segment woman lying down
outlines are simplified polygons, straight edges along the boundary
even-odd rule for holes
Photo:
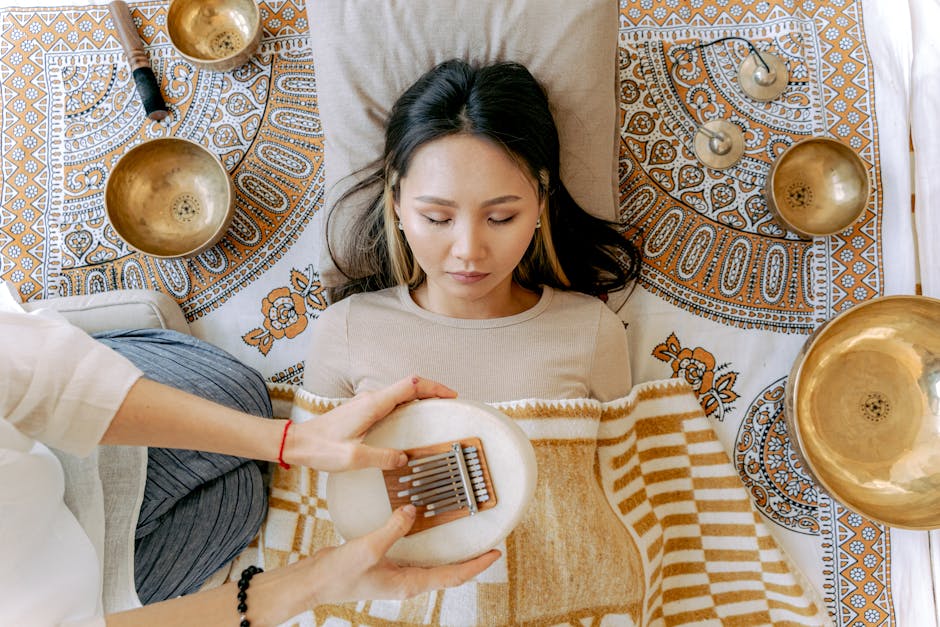
[[[341,399],[382,386],[410,372],[420,371],[458,391],[461,398],[496,404],[521,425],[534,446],[539,471],[535,495],[522,520],[501,547],[504,557],[474,582],[402,603],[357,605],[316,611],[318,623],[333,617],[355,623],[460,624],[550,624],[589,620],[596,624],[644,624],[664,617],[664,585],[663,524],[655,522],[648,493],[615,499],[639,474],[633,427],[622,426],[637,398],[623,400],[632,390],[624,323],[596,296],[628,287],[639,273],[638,249],[614,225],[593,217],[576,203],[559,177],[559,138],[545,92],[526,68],[511,61],[478,67],[455,59],[438,65],[419,79],[396,101],[386,125],[385,148],[376,169],[333,208],[354,215],[354,227],[330,247],[349,282],[334,291],[332,305],[320,315],[306,363],[303,395],[315,399]],[[817,615],[818,609],[796,585],[792,605],[800,619]],[[693,395],[669,383],[665,391],[699,410]],[[735,609],[752,618],[772,618],[766,602],[760,608]],[[313,536],[332,537],[329,520],[315,520]],[[741,489],[734,507],[750,512],[746,494]],[[353,202],[373,189],[371,201],[363,208]],[[703,416],[698,425],[721,447]],[[756,546],[748,568],[762,568]],[[685,612],[681,601],[665,614]],[[297,482],[285,481],[281,487],[295,490]],[[723,604],[705,593],[712,608]],[[710,616],[692,613],[692,622]],[[693,567],[705,569],[704,558]]]
[[[590,215],[575,202],[559,177],[560,153],[558,134],[545,92],[525,67],[511,62],[478,67],[456,60],[440,64],[422,77],[401,96],[391,111],[380,166],[361,186],[377,188],[372,203],[357,212],[354,230],[343,237],[336,262],[352,279],[333,294],[334,302],[318,319],[305,370],[304,389],[324,398],[345,398],[382,385],[418,368],[457,390],[460,398],[493,403],[527,398],[612,400],[627,395],[632,385],[623,323],[596,295],[627,287],[638,271],[638,250],[611,225]],[[589,606],[637,620],[644,589],[637,577],[642,564],[635,545],[593,479],[596,427],[592,433],[577,433],[546,446],[534,441],[541,482],[529,514],[507,543],[509,586],[520,585],[518,602],[544,617],[563,613],[563,608]],[[506,585],[496,584],[478,600],[476,612],[479,624],[506,624],[524,615],[507,615]],[[568,523],[550,528],[551,537],[538,537],[550,516],[563,516]],[[333,210],[355,212],[357,208],[341,201]],[[554,467],[564,470],[547,481],[547,470]]]

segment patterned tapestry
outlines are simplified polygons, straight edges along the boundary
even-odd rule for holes
[[[307,226],[320,204],[322,192],[323,140],[317,112],[315,72],[306,37],[308,26],[304,4],[287,1],[260,4],[265,31],[261,48],[249,63],[227,73],[199,70],[175,53],[165,32],[166,4],[161,2],[135,4],[132,14],[149,52],[171,115],[159,123],[146,118],[106,6],[4,11],[0,44],[0,76],[5,116],[0,138],[3,172],[0,229],[0,276],[16,285],[24,300],[132,288],[149,288],[165,292],[178,301],[193,328],[277,380],[300,382],[303,355],[299,349],[270,352],[274,346],[297,336],[326,304],[312,261],[317,244]],[[132,147],[154,137],[178,136],[199,142],[219,155],[236,188],[236,214],[226,237],[204,253],[188,259],[156,259],[132,250],[118,236],[106,218],[103,201],[106,177],[117,160]]]
[[[642,381],[670,375],[689,381],[724,442],[751,497],[783,545],[819,587],[837,625],[896,625],[891,580],[891,535],[888,529],[841,506],[814,483],[794,454],[783,415],[785,377],[806,337],[822,322],[853,305],[884,293],[885,261],[882,246],[882,181],[873,77],[859,1],[819,3],[765,2],[622,2],[620,28],[621,129],[620,182],[621,216],[644,252],[641,286],[620,311],[629,326],[636,376]],[[809,136],[830,136],[850,146],[865,162],[874,188],[864,215],[848,229],[827,238],[802,239],[780,227],[769,214],[763,188],[770,166],[785,148]],[[758,102],[742,91],[737,70],[751,51],[747,43],[783,58],[791,74],[784,94],[769,102]],[[728,120],[744,133],[744,157],[733,167],[720,171],[702,166],[692,149],[698,126],[712,120]]]
[[[897,625],[899,591],[892,589],[892,557],[898,542],[891,530],[843,507],[815,485],[794,455],[782,414],[784,383],[800,346],[818,325],[840,311],[885,292],[888,279],[913,287],[914,277],[900,276],[885,251],[886,193],[893,183],[881,153],[876,95],[888,89],[875,83],[862,0],[805,1],[783,0],[621,0],[620,5],[620,213],[628,233],[639,241],[645,259],[640,285],[619,308],[630,340],[634,378],[639,382],[678,376],[689,383],[767,526],[822,596],[836,625]],[[259,369],[272,383],[299,384],[308,339],[326,302],[315,262],[321,242],[309,224],[323,202],[324,143],[318,115],[315,64],[307,40],[310,29],[303,0],[260,1],[264,32],[261,49],[246,65],[224,74],[196,69],[174,52],[165,33],[167,2],[156,0],[132,4],[132,12],[171,112],[166,121],[152,122],[144,114],[106,6],[0,9],[0,278],[15,285],[24,300],[141,287],[167,292],[180,304],[194,332]],[[236,188],[236,217],[226,237],[206,252],[189,259],[157,260],[129,249],[108,223],[103,206],[104,182],[118,158],[141,141],[167,135],[195,140],[219,154]],[[812,135],[832,136],[854,149],[866,164],[874,188],[865,214],[851,228],[830,237],[803,240],[773,223],[762,195],[768,168],[786,146]],[[736,70],[750,49],[737,38],[702,46],[724,37],[740,37],[784,59],[791,75],[784,95],[769,102],[755,102],[741,92]],[[712,119],[729,120],[745,133],[745,155],[736,166],[721,172],[701,166],[691,147],[697,126]]]

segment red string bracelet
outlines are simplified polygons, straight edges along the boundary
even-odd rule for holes
[[[289,419],[285,422],[285,426],[282,435],[278,457],[278,463],[282,468],[286,469],[290,469],[290,464],[286,463],[283,458],[283,454],[288,430],[292,423],[293,422]]]

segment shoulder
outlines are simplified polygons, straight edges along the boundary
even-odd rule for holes
[[[357,293],[349,296],[335,304],[346,303],[348,307],[366,307],[400,301],[400,295],[404,286],[395,286],[376,291]]]
[[[606,303],[597,297],[574,291],[565,291],[556,289],[552,295],[552,302],[550,306],[562,319],[578,323],[582,328],[589,329],[596,333],[597,339],[602,342],[609,338],[623,334],[624,330],[623,323],[619,316],[608,307]]]
[[[610,321],[618,318],[616,314],[599,298],[581,292],[553,289],[551,307],[556,309],[569,311],[578,315],[593,316]]]
[[[347,319],[352,315],[375,309],[386,308],[395,304],[399,299],[397,295],[399,288],[395,287],[373,292],[357,293],[331,304],[320,314],[320,318],[332,321]]]

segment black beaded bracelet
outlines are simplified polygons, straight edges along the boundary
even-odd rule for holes
[[[240,627],[250,627],[250,622],[247,618],[246,614],[248,609],[247,602],[247,591],[250,585],[250,581],[254,575],[263,572],[261,568],[251,565],[243,570],[237,584],[239,591],[237,595],[238,603],[237,610],[240,615]]]

